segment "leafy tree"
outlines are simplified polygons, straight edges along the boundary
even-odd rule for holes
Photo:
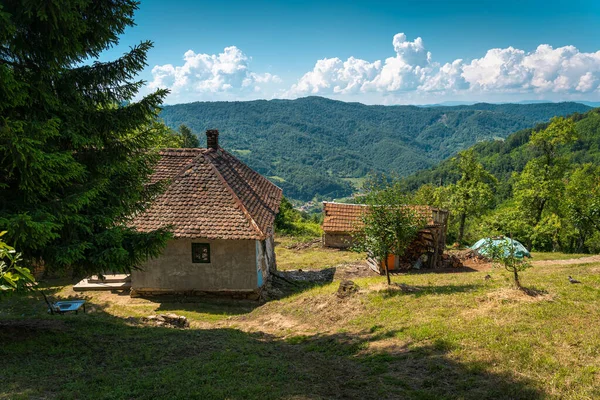
[[[481,215],[482,212],[492,207],[494,199],[493,187],[497,182],[495,177],[485,170],[481,163],[478,162],[473,149],[469,149],[460,153],[454,162],[457,170],[461,172],[461,177],[456,184],[450,185],[448,189],[450,193],[449,205],[452,212],[458,215],[459,223],[459,228],[457,242],[462,242],[464,235],[464,231],[467,218]]]
[[[465,229],[465,235],[483,237],[502,234],[511,235],[531,247],[538,249],[587,252],[600,250],[600,232],[594,228],[596,201],[598,197],[596,188],[598,176],[596,169],[600,164],[600,109],[594,109],[584,114],[574,115],[566,119],[559,119],[511,134],[507,139],[478,143],[473,149],[482,165],[499,180],[495,193],[496,208],[471,221]],[[414,190],[419,183],[426,183],[415,194],[415,201],[424,204],[432,204],[451,209],[445,187],[434,187],[441,181],[455,184],[460,178],[455,160],[449,159],[433,169],[421,172],[405,180],[407,187]],[[455,213],[451,213],[448,240],[454,239],[457,224]]]
[[[138,3],[132,0],[96,1],[75,0],[36,2],[21,0],[6,0],[0,4],[0,230],[8,230],[7,239],[22,251],[25,260],[42,259],[49,268],[73,267],[76,272],[128,271],[150,256],[157,256],[171,234],[163,229],[143,235],[129,225],[130,217],[141,211],[163,188],[163,183],[150,184],[149,177],[158,158],[156,151],[162,137],[156,129],[155,120],[166,91],[158,90],[136,102],[132,100],[144,82],[134,80],[135,75],[146,66],[146,53],[151,47],[151,42],[142,42],[118,59],[107,62],[92,61],[103,51],[117,44],[119,35],[134,24],[133,15]]]
[[[388,262],[388,255],[402,256],[423,225],[423,221],[412,207],[407,206],[409,199],[398,181],[390,183],[385,179],[373,179],[365,185],[367,192],[365,198],[366,209],[361,218],[361,223],[353,234],[355,251],[366,252],[377,260],[383,260],[388,284],[391,284]]]
[[[292,203],[284,197],[282,197],[278,213],[275,218],[275,229],[278,231],[283,231],[288,230],[292,228],[294,222],[297,222],[300,218],[299,214],[293,207]]]
[[[431,184],[425,184],[418,189],[411,197],[411,202],[414,204],[430,206],[444,208],[448,208],[450,205],[450,198],[451,194],[449,188],[444,186],[439,186],[437,187]]]
[[[594,230],[600,233],[600,166],[596,166],[589,163],[581,166],[571,173],[566,186],[565,195],[565,205],[569,216],[572,222],[579,231],[579,238],[578,249],[582,248],[587,238],[591,236]]]
[[[536,152],[540,155],[529,161],[521,174],[515,176],[514,195],[520,209],[524,211],[533,226],[537,225],[542,219],[544,210],[550,207],[556,210],[561,194],[564,190],[563,178],[568,167],[568,159],[558,152],[561,146],[571,143],[576,139],[576,134],[573,120],[562,118],[553,118],[551,124],[545,129],[531,133],[529,145],[532,151]]]
[[[275,218],[275,230],[278,234],[289,235],[294,235],[306,237],[319,237],[322,233],[319,221],[295,209],[290,201],[283,196],[280,205],[279,211]]]
[[[7,232],[0,232],[0,295],[9,292],[24,291],[31,287],[31,285],[36,282],[29,269],[22,267],[18,265],[21,260],[21,254],[16,252],[14,248],[6,244],[1,238]]]
[[[483,226],[480,237],[504,235],[508,235],[523,242],[529,242],[533,232],[533,226],[523,222],[525,218],[522,211],[518,208],[513,200],[509,200],[502,203],[494,210],[482,218],[481,225]]]
[[[544,215],[537,225],[533,226],[531,237],[532,248],[541,249],[550,249],[553,251],[558,251],[560,247],[560,234],[563,228],[563,220],[555,213],[549,213]]]
[[[179,125],[179,133],[182,139],[182,146],[180,147],[187,148],[196,148],[200,147],[200,143],[198,137],[193,133],[191,129],[184,124]]]
[[[486,244],[485,244],[488,256],[493,260],[496,265],[504,268],[508,271],[513,274],[513,279],[515,287],[522,290],[522,288],[518,274],[532,266],[530,262],[524,258],[518,258],[515,254],[515,246],[511,240],[504,240],[500,241],[495,244],[490,238]]]
[[[154,145],[154,149],[175,148],[183,148],[183,139],[182,135],[168,127],[162,122],[158,120],[154,120],[150,126],[155,133],[156,141]]]

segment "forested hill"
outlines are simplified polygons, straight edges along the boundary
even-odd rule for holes
[[[434,165],[460,150],[470,147],[477,142],[497,138],[504,138],[511,133],[550,119],[554,116],[588,111],[590,107],[577,103],[510,104],[480,104],[461,106],[422,107],[412,106],[369,106],[357,103],[348,103],[317,97],[309,97],[295,100],[263,100],[244,102],[200,102],[166,106],[161,114],[166,124],[174,128],[184,123],[200,134],[201,144],[205,140],[201,133],[210,128],[220,129],[220,145],[235,154],[249,165],[282,187],[286,196],[307,201],[315,197],[343,197],[354,191],[349,178],[360,178],[372,171],[394,173],[405,176]]]
[[[499,184],[500,196],[505,197],[509,194],[511,182],[510,178],[513,172],[521,172],[529,160],[535,156],[527,145],[532,132],[536,130],[544,129],[548,124],[542,123],[533,128],[523,129],[512,134],[504,140],[496,140],[479,143],[472,146],[478,159],[485,168],[498,178]],[[561,151],[568,154],[570,161],[574,164],[592,163],[600,166],[600,107],[583,114],[575,114],[571,116],[575,123],[575,127],[578,138],[575,142],[564,147]],[[456,182],[459,178],[459,173],[453,164],[451,158],[443,161],[434,167],[419,171],[405,179],[408,189],[415,190],[424,184],[445,185]]]

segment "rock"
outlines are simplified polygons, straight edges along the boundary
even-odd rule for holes
[[[155,326],[160,326],[176,328],[185,328],[189,327],[189,322],[185,316],[180,316],[176,314],[170,313],[169,314],[151,315],[147,317],[142,317],[142,322]]]
[[[177,323],[179,319],[179,317],[178,315],[173,313],[168,313],[170,314],[164,314],[160,316],[167,322],[170,323]]]
[[[340,285],[337,292],[337,296],[341,298],[344,298],[349,296],[358,291],[359,287],[353,281],[349,280],[345,280],[340,282]]]

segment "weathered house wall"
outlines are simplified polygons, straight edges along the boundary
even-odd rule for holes
[[[264,241],[256,241],[256,255],[257,277],[258,287],[262,286],[266,281],[270,273],[276,271],[276,262],[274,248],[274,239],[272,235]]]
[[[259,280],[265,281],[268,271],[268,265],[263,266],[257,262],[258,256],[257,248],[259,241],[253,240],[216,240],[186,239],[180,238],[169,241],[161,256],[147,261],[140,269],[132,272],[132,289],[137,293],[176,292],[186,292],[195,291],[202,292],[237,291],[242,292],[256,290],[259,286]],[[192,263],[192,243],[210,243],[210,263]],[[259,279],[259,272],[263,275]]]

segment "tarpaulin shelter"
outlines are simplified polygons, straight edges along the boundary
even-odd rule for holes
[[[508,257],[511,252],[511,244],[513,249],[515,258],[531,257],[530,252],[519,241],[505,237],[496,237],[494,238],[486,238],[480,239],[470,248],[483,256],[489,257],[492,252],[492,246],[496,247],[500,246],[504,248],[504,255]]]

